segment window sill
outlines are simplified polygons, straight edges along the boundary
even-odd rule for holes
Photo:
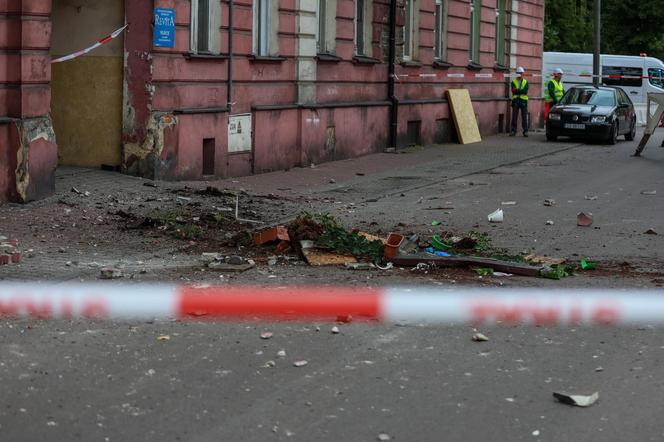
[[[337,63],[343,60],[339,57],[333,54],[325,53],[320,53],[315,57],[317,61],[322,62],[326,62]]]
[[[480,70],[484,68],[482,65],[472,61],[468,64],[467,68],[470,70]]]
[[[443,69],[448,69],[454,67],[454,65],[450,63],[438,60],[436,60],[435,62],[434,60],[433,66],[434,68]]]
[[[423,64],[417,61],[407,60],[409,61],[402,61],[400,64],[404,67],[421,67],[422,65]]]
[[[252,55],[248,58],[253,62],[266,63],[280,63],[286,60],[286,58],[281,56],[264,56]]]
[[[503,65],[497,64],[495,64],[493,70],[494,68],[494,71],[508,72],[509,70],[509,68]]]
[[[193,60],[214,59],[227,59],[229,58],[227,54],[216,54],[194,53],[190,53],[192,52],[184,54],[182,55],[188,60]]]
[[[365,64],[370,65],[379,64],[382,62],[379,60],[371,57],[365,56],[357,55],[353,57],[353,62],[357,64]]]

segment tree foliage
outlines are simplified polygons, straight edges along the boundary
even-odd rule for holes
[[[664,59],[664,34],[660,25],[664,22],[664,5],[662,0],[603,0],[602,5],[602,31],[601,52],[608,54],[639,55],[642,51],[651,56]],[[593,52],[593,8],[594,0],[546,0],[544,51],[579,52]]]

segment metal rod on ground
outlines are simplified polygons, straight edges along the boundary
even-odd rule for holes
[[[261,221],[247,219],[243,219],[239,217],[239,192],[236,196],[235,215],[235,219],[238,221],[251,223],[256,224],[263,224],[263,222]]]

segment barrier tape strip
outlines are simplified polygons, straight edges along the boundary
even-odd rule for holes
[[[0,317],[40,318],[129,320],[191,318],[226,321],[249,320],[335,321],[340,317],[391,323],[403,321],[447,325],[471,324],[476,325],[542,325],[547,326],[570,325],[664,325],[664,297],[661,290],[558,290],[487,288],[477,289],[406,287],[378,288],[332,287],[282,287],[224,286],[202,288],[168,285],[57,284],[5,283],[0,286]]]
[[[113,40],[119,36],[129,25],[127,24],[115,31],[111,34],[103,38],[91,46],[87,48],[51,61],[51,64],[53,64],[72,60],[76,58],[86,54],[107,43]]]
[[[519,75],[515,73],[504,73],[500,72],[494,73],[446,73],[423,73],[395,74],[395,79],[406,78],[469,78],[496,79],[515,78]],[[643,75],[642,76],[632,75],[619,75],[615,74],[603,75],[584,74],[566,73],[563,76],[570,77],[591,78],[598,77],[604,79],[657,79],[664,80],[664,77]],[[544,75],[540,73],[527,73],[523,75],[526,77],[540,78],[544,76],[548,77],[553,75],[553,73]]]

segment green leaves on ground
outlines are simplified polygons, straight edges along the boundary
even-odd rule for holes
[[[553,265],[554,266],[547,267],[540,272],[540,276],[549,279],[559,280],[568,276],[572,276],[574,271],[574,267],[567,265],[563,264]]]
[[[328,214],[313,216],[309,214],[303,214],[306,220],[313,220],[321,225],[323,229],[322,233],[316,241],[316,246],[342,254],[350,254],[357,258],[362,258],[371,260],[371,262],[378,264],[382,263],[384,259],[384,245],[382,241],[378,240],[371,241],[356,232],[350,232],[341,226],[334,217]]]

